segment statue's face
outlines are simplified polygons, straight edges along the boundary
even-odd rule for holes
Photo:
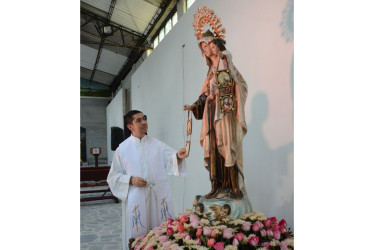
[[[212,54],[217,55],[218,55],[220,51],[217,45],[212,42],[209,44],[209,45],[212,52]]]
[[[203,51],[205,56],[210,58],[212,56],[212,52],[210,47],[209,44],[205,43],[207,42],[202,42],[201,47]]]
[[[226,208],[221,208],[220,215],[223,216],[227,216],[228,214],[228,209]]]

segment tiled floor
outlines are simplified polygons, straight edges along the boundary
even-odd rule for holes
[[[121,212],[122,203],[116,203],[112,200],[105,200],[101,201],[81,202],[80,215],[81,226],[80,229],[81,235],[80,240],[81,250],[121,250],[122,245]]]

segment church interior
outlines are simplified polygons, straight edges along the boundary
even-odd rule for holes
[[[215,11],[226,30],[226,47],[232,55],[234,63],[243,76],[248,86],[248,93],[245,109],[247,133],[243,140],[243,169],[248,196],[252,207],[270,217],[285,218],[292,231],[294,222],[293,154],[293,1],[235,1],[235,5],[228,1],[197,0],[193,1],[180,0],[134,1],[129,0],[111,1],[81,0],[80,5],[80,125],[81,230],[81,250],[95,246],[99,249],[109,249],[120,241],[120,220],[112,231],[105,230],[106,225],[87,226],[85,220],[90,221],[89,212],[97,213],[94,208],[118,208],[117,217],[120,211],[120,203],[112,194],[106,182],[114,151],[123,140],[124,114],[133,109],[140,110],[147,115],[149,127],[148,134],[163,141],[175,149],[185,146],[187,113],[182,110],[183,104],[193,103],[200,92],[207,69],[196,41],[192,24],[196,10],[205,6]],[[196,194],[209,191],[209,176],[202,163],[203,154],[199,141],[200,120],[194,120],[189,156],[187,160],[188,170],[187,176],[181,180],[169,176],[175,210],[180,212],[191,207]],[[95,230],[105,234],[100,235]]]
[[[1,84],[3,91],[0,99],[2,120],[0,132],[3,199],[1,217],[2,232],[1,249],[54,249],[109,250],[132,249],[295,249],[369,249],[372,231],[374,203],[370,197],[374,188],[372,178],[374,129],[372,87],[373,80],[374,37],[371,32],[374,16],[367,1],[312,1],[274,0],[90,0],[57,2],[41,1],[4,1],[0,18],[6,26],[1,41]],[[125,116],[136,109],[142,112]]]

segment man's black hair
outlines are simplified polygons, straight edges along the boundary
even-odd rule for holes
[[[124,140],[131,136],[131,132],[127,127],[128,124],[132,124],[132,122],[134,119],[134,117],[132,117],[136,114],[141,113],[143,112],[136,110],[130,110],[124,117]]]

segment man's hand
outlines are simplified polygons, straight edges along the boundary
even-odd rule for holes
[[[186,149],[184,148],[182,148],[178,150],[177,155],[179,159],[182,159],[187,158]]]
[[[147,183],[143,178],[137,177],[132,177],[131,180],[131,184],[137,187],[143,187],[147,185]]]

